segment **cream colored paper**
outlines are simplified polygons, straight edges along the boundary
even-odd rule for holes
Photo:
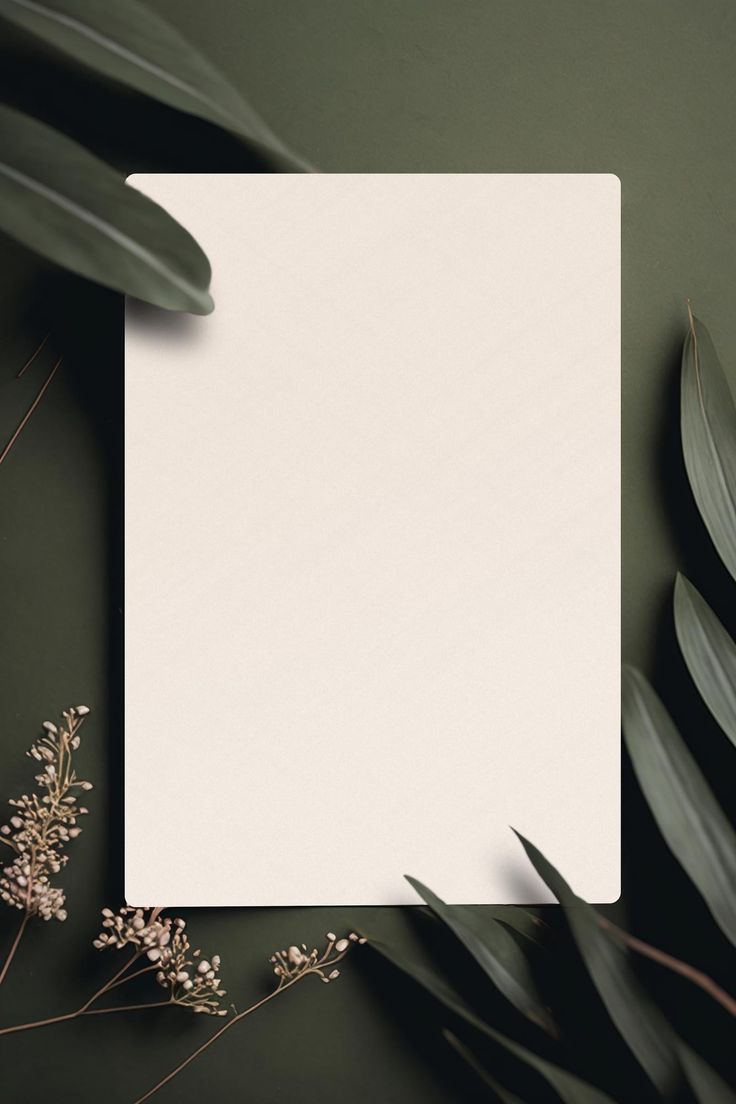
[[[611,901],[619,894],[619,181],[611,175],[135,175],[130,183],[166,206],[200,241],[213,264],[216,313],[205,319],[144,316],[129,304],[126,331],[126,891],[129,902],[186,905],[394,904],[417,901],[401,875],[411,872],[450,902],[522,902],[547,899],[508,825],[532,839],[590,901]]]

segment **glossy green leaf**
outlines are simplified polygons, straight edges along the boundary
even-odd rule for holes
[[[736,409],[729,386],[708,331],[701,322],[692,318],[691,327],[683,348],[681,383],[681,430],[684,459],[692,490],[705,525],[718,552],[732,576],[736,579]]]
[[[679,1049],[680,1060],[688,1081],[698,1101],[702,1104],[736,1104],[736,1094],[705,1060],[685,1044],[681,1042]]]
[[[452,985],[432,968],[415,961],[386,942],[369,938],[370,945],[389,961],[419,984],[447,1008],[540,1074],[554,1089],[565,1104],[612,1104],[611,1098],[607,1094],[492,1028],[473,1012]]]
[[[678,575],[675,587],[674,607],[676,631],[681,651],[691,675],[704,701],[725,733],[736,745],[736,645],[696,588],[683,575]]]
[[[73,141],[33,119],[0,104],[0,228],[30,248],[81,275],[161,307],[201,314],[209,313],[214,306],[208,291],[211,266],[192,236],[159,206],[127,185],[116,172]]]
[[[448,1043],[467,1064],[481,1081],[491,1088],[502,1104],[525,1104],[519,1097],[502,1086],[482,1064],[472,1051],[466,1046],[450,1031],[444,1030],[443,1035]]]
[[[0,15],[97,71],[173,107],[208,120],[258,144],[269,151],[296,163],[293,156],[242,96],[213,65],[169,23],[138,0],[0,0]]]
[[[622,688],[622,716],[625,741],[639,782],[653,815],[667,844],[703,896],[715,920],[732,943],[736,943],[736,834],[715,799],[700,770],[659,699],[640,672],[632,668],[624,668]]]
[[[407,875],[407,880],[439,919],[447,926],[466,948],[494,984],[521,1013],[549,1032],[554,1033],[554,1022],[538,996],[529,965],[523,952],[514,938],[505,928],[490,916],[481,924],[472,915],[472,910],[467,907],[448,905],[419,881]]]
[[[517,833],[527,855],[538,874],[563,907],[576,944],[608,1013],[642,1067],[663,1096],[668,1096],[677,1084],[680,1072],[676,1054],[674,1034],[662,1015],[643,992],[630,969],[626,953],[600,929],[594,909],[574,893],[561,875],[533,844]]]

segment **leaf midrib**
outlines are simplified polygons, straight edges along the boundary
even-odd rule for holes
[[[209,306],[211,302],[210,296],[183,278],[142,245],[104,219],[83,207],[65,195],[5,163],[0,160],[0,172],[10,179],[34,192],[64,210],[122,247],[165,278],[181,291],[204,306]]]
[[[34,0],[7,0],[9,2],[69,29],[93,42],[102,48],[128,61],[173,87],[185,93],[206,106],[241,131],[244,123],[236,115],[190,84],[125,46],[73,17],[47,8]],[[270,141],[273,137],[263,124],[263,136],[268,135]]]

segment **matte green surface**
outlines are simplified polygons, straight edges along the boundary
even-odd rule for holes
[[[721,568],[702,535],[685,487],[677,435],[677,376],[687,294],[710,329],[727,368],[736,345],[733,108],[736,98],[736,11],[728,0],[642,2],[415,0],[213,0],[156,0],[155,5],[219,64],[287,143],[326,171],[616,172],[623,185],[624,654],[650,668],[655,645],[670,637],[669,597],[675,568],[684,569],[720,613]],[[114,295],[75,285],[80,305],[72,310],[32,259],[2,239],[0,273],[0,438],[6,440],[44,374],[45,359],[16,382],[14,374],[56,310],[55,331],[67,359],[30,424],[0,471],[0,552],[2,669],[0,791],[12,796],[29,776],[24,752],[41,720],[73,702],[92,705],[80,762],[98,786],[90,796],[90,815],[64,878],[71,913],[66,925],[34,924],[0,996],[0,1023],[57,1012],[77,1004],[103,976],[104,958],[82,948],[96,933],[96,909],[120,894],[120,545],[121,313]],[[473,1099],[474,1086],[423,1020],[422,1006],[367,953],[331,988],[306,982],[239,1027],[159,1098],[163,1102],[209,1098],[259,1102],[435,1102]],[[210,1024],[166,1015],[100,1017],[0,1041],[2,1101],[68,1100],[129,1102],[209,1032]],[[27,79],[38,56],[23,39],[9,37],[0,60],[0,92],[69,131],[126,169],[241,170],[250,163],[241,149],[206,126],[111,88],[91,94],[87,75],[54,60],[46,83]],[[220,951],[229,993],[240,1009],[269,985],[264,956],[275,947],[353,923],[404,930],[409,919],[397,909],[366,917],[343,909],[218,911],[189,917],[207,952]],[[16,918],[6,909],[0,916],[0,940],[10,941]],[[293,862],[329,862],[329,847],[321,854],[295,856]],[[625,869],[625,885],[647,877]]]

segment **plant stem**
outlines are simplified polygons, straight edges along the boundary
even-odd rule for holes
[[[82,1014],[86,1012],[94,1002],[116,984],[122,976],[137,960],[140,956],[140,952],[135,952],[132,957],[124,965],[109,981],[96,992],[93,995],[89,1000],[78,1009],[76,1014]]]
[[[70,1020],[86,1014],[92,1014],[89,1010],[93,1003],[115,986],[121,984],[129,978],[119,980],[125,972],[140,956],[140,952],[136,952],[112,978],[89,998],[82,1006],[75,1011],[36,1021],[29,1022],[0,1029],[0,1036],[17,1032],[24,1030],[28,1030]],[[0,983],[3,978],[23,930],[23,924],[0,976]],[[140,1006],[127,1006],[93,1011],[121,1011]],[[156,1006],[152,1004],[144,1007],[151,1007]],[[26,913],[26,922],[28,917]]]
[[[16,375],[16,379],[20,379],[26,371],[33,363],[45,346],[51,334],[47,333],[36,349],[26,361],[25,363]]]
[[[230,1019],[207,1040],[169,1073],[142,1096],[136,1099],[135,1104],[143,1104],[181,1072],[233,1026],[295,984],[312,973],[324,978],[324,970],[334,966],[344,958],[351,948],[352,944],[330,958],[335,943],[330,941],[323,955],[300,973],[286,981],[282,978],[278,985],[272,992]],[[276,956],[281,960],[281,955],[277,952]]]
[[[81,1016],[115,1013],[167,1006],[173,1003],[170,999],[163,1001],[141,1003],[124,1006],[116,1006],[109,1008],[78,1010],[42,1020],[35,1021],[0,1029],[0,1035],[9,1034],[40,1027],[47,1026],[75,1019]]]
[[[28,410],[14,432],[12,436],[0,454],[0,465],[4,461],[30,418],[52,380],[61,363],[61,357],[54,364]]]
[[[142,968],[125,977],[120,978],[120,980],[112,979],[110,983],[106,986],[104,991],[108,992],[114,988],[126,984],[131,980],[144,974],[160,968],[159,963],[155,963]],[[128,964],[133,965],[132,962]]]
[[[76,1015],[95,1015],[115,1013],[167,1006],[169,1006],[175,1003],[171,998],[165,1000],[153,1002],[144,1002],[123,1006],[118,1006],[94,1009],[89,1009]]]
[[[136,1099],[135,1104],[142,1104],[146,1101],[197,1058],[227,1031],[237,1023],[256,1010],[293,985],[305,975],[300,976],[278,987],[265,997],[228,1021],[197,1049],[193,1052],[168,1074],[142,1096]]]
[[[599,926],[631,949],[681,975],[705,991],[732,1015],[736,1017],[736,1000],[706,974],[686,963],[631,935],[604,917],[597,915]]]
[[[0,986],[3,982],[14,957],[28,922],[29,914],[25,912],[17,933],[0,972]]]
[[[73,1019],[80,1015],[79,1011],[75,1011],[45,1019],[7,1027],[0,1029],[0,1036],[45,1026]]]

